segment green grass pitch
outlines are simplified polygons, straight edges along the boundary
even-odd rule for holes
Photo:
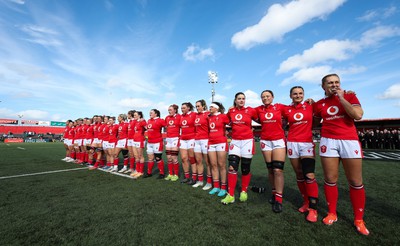
[[[331,226],[324,226],[321,221],[327,210],[322,184],[323,178],[318,157],[316,172],[320,190],[319,222],[313,224],[307,223],[304,216],[297,211],[302,201],[297,188],[294,172],[287,160],[285,170],[285,186],[283,208],[283,213],[274,215],[267,201],[271,193],[258,194],[249,191],[249,200],[245,203],[236,202],[225,207],[216,196],[210,196],[207,191],[178,183],[150,178],[136,181],[100,171],[90,171],[86,169],[22,177],[2,178],[8,176],[78,168],[83,166],[61,161],[65,152],[61,143],[6,144],[1,143],[0,151],[0,245],[268,245],[400,245],[400,191],[400,170],[398,162],[372,161],[365,160],[363,164],[364,182],[366,188],[367,200],[365,212],[365,221],[371,233],[368,237],[357,234],[352,224],[353,217],[347,183],[341,168],[339,183],[338,222]],[[267,187],[266,169],[259,150],[252,161],[252,184]]]

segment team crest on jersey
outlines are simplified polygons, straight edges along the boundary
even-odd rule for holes
[[[230,145],[229,148],[231,150],[235,149],[234,148],[234,145]]]
[[[148,129],[152,128],[152,124],[148,124],[147,127]]]
[[[359,151],[357,150],[353,151],[358,155]]]
[[[261,143],[261,148],[264,149],[265,147],[265,143]]]
[[[305,116],[301,113],[298,113],[294,114],[294,119],[297,121],[301,121],[304,117]]]
[[[236,116],[235,114],[235,119],[239,121],[240,120],[243,118],[242,114],[237,114]]]
[[[169,125],[173,125],[174,123],[173,119],[172,121],[171,119],[169,122]]]
[[[292,149],[288,149],[288,154],[290,155],[294,154],[293,153]]]
[[[195,123],[199,123],[200,119],[201,118],[196,118]]]
[[[320,150],[322,153],[326,153],[327,147],[324,145],[323,144],[320,148]]]
[[[213,121],[210,125],[210,128],[213,129],[215,128],[215,123]]]
[[[327,109],[327,113],[330,115],[335,115],[339,112],[339,108],[336,106],[331,106]]]
[[[183,126],[187,125],[187,120],[183,120],[182,123],[182,125],[185,125]]]
[[[265,114],[265,118],[268,120],[272,119],[273,117],[273,113],[268,112]]]

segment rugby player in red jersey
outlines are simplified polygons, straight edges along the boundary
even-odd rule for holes
[[[228,160],[229,164],[228,175],[228,193],[226,197],[221,200],[222,204],[227,204],[234,203],[235,199],[235,190],[237,182],[237,174],[240,164],[242,173],[241,184],[241,191],[239,199],[242,202],[247,201],[248,197],[247,191],[251,178],[250,168],[252,159],[255,152],[253,131],[252,128],[252,121],[257,119],[257,114],[254,108],[245,106],[245,94],[242,92],[238,92],[235,96],[233,107],[229,109],[227,115],[230,120],[232,129],[232,139],[229,146],[229,153]]]
[[[129,157],[128,152],[129,154],[127,147],[128,127],[127,116],[126,114],[120,114],[118,117],[118,128],[117,139],[116,145],[114,149],[114,169],[116,166],[118,171],[119,158],[118,157],[120,152],[122,152],[123,158],[123,168],[117,172],[122,173],[123,173],[128,170]]]
[[[180,126],[181,128],[180,151],[180,152],[184,174],[184,178],[182,179],[181,183],[186,183],[192,185],[196,183],[197,179],[197,169],[195,157],[194,153],[195,135],[195,119],[196,115],[193,111],[193,106],[190,102],[182,103],[181,108],[182,113]],[[192,174],[192,179],[190,176],[189,166],[191,166]]]
[[[70,155],[70,151],[69,147],[70,145],[69,132],[71,125],[70,127],[70,122],[71,124],[72,120],[67,120],[66,123],[66,127],[64,128],[63,135],[63,139],[64,147],[66,151],[66,155],[65,158],[61,159],[63,161],[67,161],[71,159]]]
[[[226,159],[226,155],[228,150],[228,146],[226,134],[226,127],[230,122],[229,118],[223,113],[225,109],[221,103],[217,102],[213,102],[210,106],[210,114],[208,119],[209,129],[209,143],[208,152],[209,162],[211,166],[213,189],[209,193],[210,195],[217,194],[217,196],[222,197],[227,194],[227,176]]]
[[[179,168],[178,155],[179,151],[180,129],[181,116],[178,112],[179,106],[175,104],[168,106],[168,111],[169,115],[165,118],[166,126],[166,133],[167,135],[165,140],[167,145],[165,145],[166,149],[167,160],[168,174],[165,180],[177,181],[179,178]]]
[[[346,93],[341,87],[341,82],[338,74],[328,74],[322,78],[322,86],[326,97],[313,104],[315,116],[322,119],[321,138],[319,149],[325,180],[324,189],[328,207],[328,215],[323,219],[323,223],[327,225],[331,225],[338,220],[336,208],[338,197],[338,192],[337,183],[339,171],[339,163],[341,160],[350,188],[350,199],[352,204],[354,216],[354,224],[358,232],[363,235],[369,235],[369,231],[366,227],[363,219],[366,199],[362,176],[362,160],[363,154],[356,130],[354,120],[360,120],[363,115],[363,110],[358,99],[354,93]]]
[[[100,137],[102,140],[102,148],[104,155],[105,156],[100,156],[100,158],[103,157],[104,157],[106,164],[103,168],[103,170],[108,171],[112,168],[112,163],[110,159],[110,152],[109,139],[110,117],[108,116],[104,116],[103,119],[103,123],[100,127],[99,130],[101,130]],[[98,161],[99,159],[99,157],[98,156]]]
[[[262,127],[260,143],[261,149],[268,171],[268,178],[272,188],[272,194],[273,196],[270,200],[272,204],[272,208],[273,212],[278,213],[282,212],[282,200],[284,185],[284,176],[283,172],[286,155],[285,135],[282,126],[282,113],[285,109],[285,105],[273,103],[274,96],[272,91],[268,90],[264,90],[261,94],[262,105],[256,108],[258,116],[258,120]]]
[[[209,113],[207,110],[207,105],[205,100],[201,99],[196,102],[196,109],[197,111],[195,119],[195,142],[194,151],[195,155],[197,172],[198,176],[197,181],[193,186],[194,188],[205,185],[203,184],[204,177],[204,171],[203,160],[205,161],[207,169],[207,173],[208,177],[207,182],[208,186],[206,186],[204,190],[211,188],[211,184],[212,180],[211,171],[208,159],[208,136],[209,130],[208,117]]]
[[[290,91],[290,98],[292,99],[292,103],[286,107],[283,116],[287,121],[289,125],[287,140],[287,154],[291,162],[293,168],[296,174],[297,182],[298,187],[303,198],[303,205],[298,210],[299,212],[304,213],[308,212],[306,220],[310,222],[317,222],[318,186],[315,176],[315,151],[312,136],[313,114],[313,107],[308,103],[303,101],[304,99],[304,89],[300,86],[293,86]]]
[[[152,176],[152,169],[156,161],[159,171],[159,175],[157,179],[165,179],[164,168],[164,163],[162,159],[163,145],[162,130],[166,125],[165,120],[160,117],[160,111],[156,109],[152,109],[150,112],[150,119],[148,120],[146,128],[147,128],[148,139],[147,148],[148,163],[147,168],[147,173],[142,177],[146,178]]]
[[[102,144],[103,138],[102,133],[103,129],[103,125],[102,123],[104,119],[104,117],[100,116],[95,116],[95,123],[93,129],[93,134],[94,138],[92,143],[92,147],[93,147],[95,153],[94,154],[95,163],[94,165],[89,167],[89,170],[94,170],[96,169],[103,164],[101,159],[104,155]]]
[[[83,141],[85,133],[84,124],[83,125],[83,120],[84,119],[80,118],[76,120],[77,124],[77,125],[75,129],[75,134],[74,147],[76,155],[76,158],[75,163],[80,164],[84,163],[83,162],[84,148]]]
[[[136,121],[134,119],[134,113],[137,111],[133,110],[129,110],[127,114],[128,124],[128,131],[127,142],[127,146],[129,153],[129,164],[130,168],[126,171],[123,173],[135,173],[135,157],[133,148],[134,144],[134,137],[135,131],[134,129]]]
[[[116,120],[115,117],[111,117],[109,118],[108,139],[107,154],[109,161],[111,165],[111,168],[108,169],[109,172],[114,172],[118,171],[118,163],[116,163],[114,162],[115,158],[115,149],[118,139],[118,131],[119,125],[114,121]]]
[[[92,124],[92,119],[88,118],[85,118],[85,125],[84,140],[85,154],[83,160],[84,164],[88,165],[91,164],[92,164],[93,156],[93,152],[91,148],[92,143],[94,138],[94,129],[93,131],[94,124]]]
[[[134,114],[134,123],[135,121],[134,130],[134,136],[133,141],[134,139],[133,146],[134,156],[136,160],[136,172],[130,175],[136,178],[137,178],[143,175],[144,173],[144,157],[143,153],[145,145],[145,136],[144,134],[146,130],[147,123],[146,121],[143,117],[143,113],[140,111],[136,111]]]

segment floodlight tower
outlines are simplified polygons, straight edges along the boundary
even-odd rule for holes
[[[19,119],[19,123],[18,121],[19,124],[17,125],[22,125],[22,121],[23,115],[21,114],[18,115]]]
[[[214,84],[216,84],[218,81],[218,77],[217,72],[212,71],[208,71],[208,82],[212,84],[212,91],[211,89],[212,95],[212,103],[214,100],[215,93]]]

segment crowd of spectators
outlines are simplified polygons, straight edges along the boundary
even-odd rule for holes
[[[361,142],[363,150],[364,149],[387,149],[389,150],[400,149],[400,140],[399,129],[386,129],[382,130],[376,129],[375,130],[371,129],[370,130],[358,131],[359,141]]]

